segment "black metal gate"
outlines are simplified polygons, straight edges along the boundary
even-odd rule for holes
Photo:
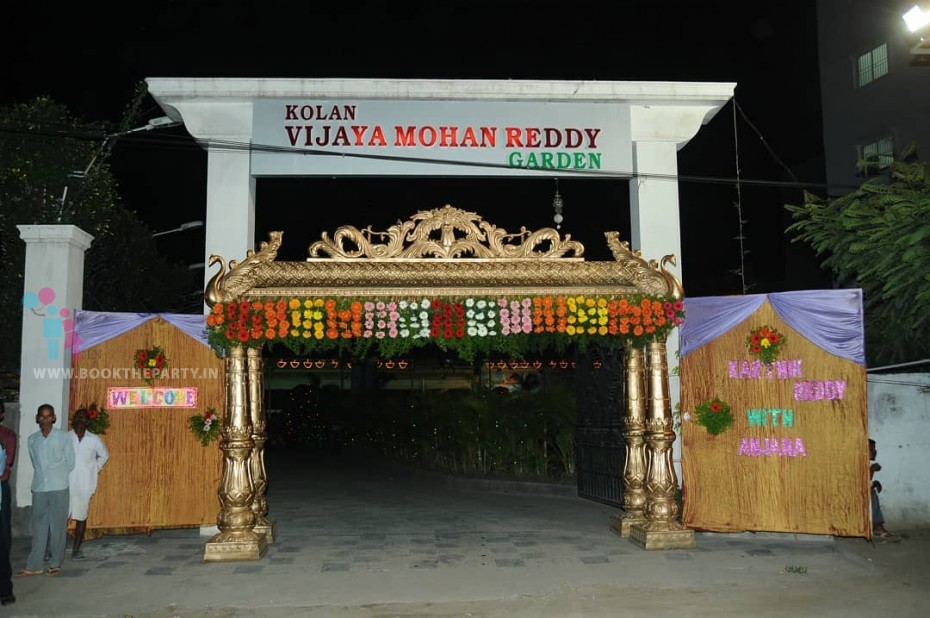
[[[625,453],[625,447],[621,433],[621,425],[625,395],[625,358],[622,350],[602,351],[589,349],[576,355],[575,379],[577,392],[577,415],[575,441],[577,490],[579,497],[585,498],[620,507],[622,498],[622,477]]]

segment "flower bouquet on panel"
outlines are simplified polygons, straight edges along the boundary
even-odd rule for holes
[[[221,427],[221,421],[214,408],[207,408],[204,414],[197,414],[189,417],[188,423],[192,432],[202,445],[206,446],[219,438]]]
[[[731,427],[735,421],[729,405],[725,402],[716,397],[702,402],[695,409],[695,422],[703,427],[712,435],[718,435]]]
[[[103,407],[99,407],[95,402],[88,405],[80,405],[74,413],[81,411],[86,412],[88,419],[88,423],[85,429],[99,436],[104,435],[109,427],[109,415]]]
[[[168,360],[163,351],[160,347],[156,346],[150,349],[137,349],[134,355],[134,367],[140,372],[143,379],[147,384],[151,385],[156,377],[159,377],[168,366]]]
[[[751,355],[758,358],[764,363],[769,364],[778,358],[781,347],[786,343],[786,337],[780,333],[775,329],[768,326],[763,326],[750,331],[749,335],[746,339],[747,348]]]

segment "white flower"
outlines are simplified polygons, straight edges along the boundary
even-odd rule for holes
[[[421,309],[428,309],[430,306],[430,301],[427,299],[423,299],[420,304]]]
[[[486,307],[487,303],[484,299],[477,301],[477,307],[478,309],[482,309]]]
[[[425,322],[428,318],[428,313],[425,311],[421,311],[419,315],[419,318]]]
[[[399,330],[400,337],[403,338],[408,338],[410,333],[406,328],[403,328]]]
[[[477,332],[478,336],[485,337],[488,333],[488,329],[483,325],[479,325],[477,329]]]
[[[401,309],[406,309],[407,307],[407,301],[405,300],[401,300],[400,302],[399,300],[398,307]]]
[[[480,327],[477,330],[474,326],[470,326],[467,328],[467,332],[468,336],[474,337],[476,334],[481,333],[479,329],[484,327]]]
[[[471,298],[467,298],[464,303],[466,307],[472,307],[475,303],[475,301]],[[478,302],[482,302],[484,301],[480,301]]]

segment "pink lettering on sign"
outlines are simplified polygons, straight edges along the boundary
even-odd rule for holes
[[[828,380],[824,381],[804,381],[795,383],[794,388],[794,399],[806,401],[813,400],[838,400],[843,398],[845,392],[846,384],[846,380]]]
[[[728,361],[728,378],[733,379],[793,379],[803,377],[802,370],[802,360],[796,359],[794,360],[777,360],[767,364],[757,360],[751,361],[745,360],[741,361],[735,360]]]
[[[108,387],[107,392],[107,409],[152,408],[192,408],[197,407],[197,387]]]
[[[798,437],[792,438],[786,437],[780,438],[747,438],[743,437],[741,441],[738,453],[738,456],[760,457],[765,456],[800,457],[801,456],[806,457],[807,453],[802,439]]]

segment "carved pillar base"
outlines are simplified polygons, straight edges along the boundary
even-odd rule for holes
[[[246,532],[235,534],[221,532],[209,540],[205,545],[204,562],[218,562],[251,561],[260,560],[267,549],[267,543],[263,535],[252,532]]]
[[[646,550],[688,549],[696,547],[696,543],[693,530],[685,528],[676,522],[649,522],[642,524],[635,524],[630,527],[629,539],[633,543]]]
[[[256,534],[263,536],[268,544],[274,544],[276,536],[276,522],[263,517],[257,521],[257,522],[253,530]]]
[[[609,519],[609,525],[612,530],[623,538],[629,537],[631,533],[631,527],[635,525],[640,525],[646,523],[646,519],[641,514],[627,513],[624,512],[619,515],[611,515]]]

